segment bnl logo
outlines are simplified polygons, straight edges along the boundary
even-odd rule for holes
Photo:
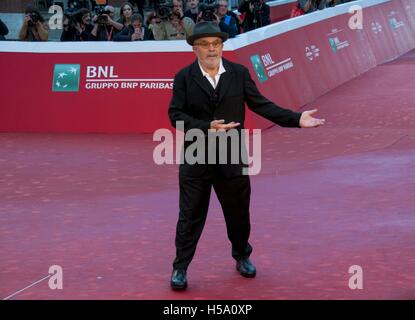
[[[56,64],[54,68],[53,79],[52,91],[57,92],[79,92],[80,72],[80,64]]]

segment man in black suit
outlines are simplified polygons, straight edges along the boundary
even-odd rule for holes
[[[209,153],[217,153],[213,158],[217,159],[218,147],[210,148],[211,144],[209,140],[210,133],[215,130],[226,134],[228,130],[236,130],[240,133],[244,125],[245,102],[251,110],[281,126],[292,127],[314,127],[324,124],[324,119],[317,119],[311,116],[316,110],[299,113],[279,107],[260,94],[246,67],[231,62],[222,58],[223,42],[227,40],[228,34],[220,31],[218,25],[212,22],[202,22],[195,25],[194,34],[188,37],[187,41],[193,48],[198,60],[177,73],[174,80],[173,93],[168,113],[173,126],[179,128],[179,123],[184,126],[184,132],[197,128],[205,140],[207,152],[204,156],[206,161]],[[179,179],[180,195],[180,210],[175,239],[176,252],[170,284],[173,289],[179,290],[187,287],[186,271],[193,257],[206,220],[212,185],[216,193],[224,214],[228,237],[232,245],[232,255],[236,261],[236,268],[242,276],[250,278],[255,277],[256,269],[249,259],[252,249],[248,241],[250,230],[249,208],[250,198],[250,177],[244,173],[244,162],[240,157],[236,163],[229,163],[231,150],[228,144],[227,149],[228,156],[226,164],[211,164],[207,161],[191,164],[186,157],[180,167]],[[191,145],[193,141],[184,141],[184,155]]]

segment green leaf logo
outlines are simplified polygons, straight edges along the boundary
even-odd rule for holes
[[[80,68],[80,64],[56,64],[54,68],[53,80],[52,91],[57,92],[78,92],[79,90]]]

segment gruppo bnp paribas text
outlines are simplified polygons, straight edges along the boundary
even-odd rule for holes
[[[129,89],[171,90],[173,87],[173,79],[163,79],[141,78],[136,78],[120,77],[116,72],[114,66],[86,66],[85,89],[92,90],[106,90]]]

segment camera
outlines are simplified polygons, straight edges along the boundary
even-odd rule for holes
[[[172,12],[173,5],[172,0],[158,0],[155,6],[156,17],[157,17],[164,20],[168,19]]]
[[[40,22],[40,18],[39,15],[35,12],[31,12],[29,15],[29,16],[31,20],[29,22],[30,25],[35,25],[39,20]]]
[[[98,6],[96,7],[95,8],[95,12],[97,16],[97,18],[96,23],[101,26],[104,26],[108,24],[108,17],[105,15],[109,15],[110,13],[109,11],[105,10],[106,9],[102,6]]]
[[[217,17],[215,15],[215,11],[218,7],[218,4],[216,0],[203,0],[199,5],[199,11],[202,13],[201,18],[204,21],[216,21],[217,19]]]

